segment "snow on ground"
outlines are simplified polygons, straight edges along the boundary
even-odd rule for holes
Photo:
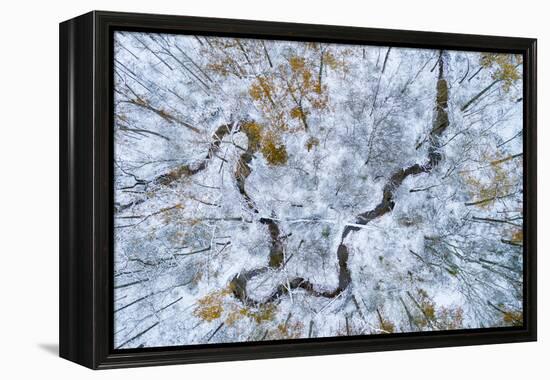
[[[522,324],[522,86],[520,57],[483,53],[291,42],[120,32],[115,33],[115,281],[115,348],[149,347],[506,326]],[[407,177],[392,193],[393,209],[341,238],[346,226],[357,225],[357,216],[379,206],[392,175],[415,164],[425,165],[435,145],[443,160],[433,170]],[[319,296],[298,287],[270,302],[263,302],[279,287],[298,277],[311,282],[317,292],[330,292],[338,287],[341,268],[336,253],[341,242],[349,249],[350,284],[334,297]],[[438,101],[443,93],[438,81],[440,59],[448,103],[449,125],[436,143],[431,137]],[[245,305],[229,287],[233,278],[256,268],[264,269],[247,282],[247,294],[259,304]],[[277,224],[284,255],[281,266],[269,262],[273,239],[263,217]],[[244,132],[251,125],[257,129],[256,141],[251,141]],[[221,139],[216,139],[216,130],[225,125],[230,129]],[[245,196],[238,185],[239,173],[243,174]],[[242,161],[248,151],[250,161]]]

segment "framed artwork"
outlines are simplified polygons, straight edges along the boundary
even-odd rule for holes
[[[527,341],[536,340],[536,40],[532,39],[107,12],[92,12],[60,24],[60,356],[92,368],[103,368]]]

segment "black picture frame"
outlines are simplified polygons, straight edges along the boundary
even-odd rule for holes
[[[537,336],[536,252],[537,248],[536,153],[537,94],[536,69],[536,39],[392,30],[240,20],[93,11],[60,24],[60,293],[60,356],[93,369],[316,355],[453,346],[535,341]],[[219,344],[143,349],[114,350],[112,342],[113,308],[113,265],[113,187],[112,78],[113,34],[114,30],[128,30],[307,41],[313,41],[472,51],[507,52],[523,55],[524,63],[524,120],[524,325],[519,327],[309,339],[283,341]]]

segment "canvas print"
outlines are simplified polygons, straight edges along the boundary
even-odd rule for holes
[[[114,283],[114,348],[121,349],[488,328],[523,326],[523,73],[522,55],[409,48],[120,31],[114,33],[113,81],[114,93]]]

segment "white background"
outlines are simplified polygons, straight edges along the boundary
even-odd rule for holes
[[[86,379],[91,377],[115,379],[251,379],[336,379],[359,378],[382,379],[402,378],[411,379],[541,379],[550,375],[547,315],[549,283],[545,277],[550,269],[545,255],[550,245],[548,236],[550,205],[546,194],[549,190],[550,150],[544,149],[550,139],[545,124],[550,75],[547,70],[550,45],[549,10],[545,9],[545,1],[507,0],[486,1],[362,0],[299,1],[295,0],[242,1],[238,0],[191,0],[187,1],[141,0],[107,1],[103,0],[43,1],[8,0],[2,3],[0,43],[0,221],[0,376],[5,379],[34,378]],[[58,331],[58,23],[93,9],[297,22],[418,30],[535,37],[539,39],[538,121],[539,253],[539,343],[530,343],[331,356],[161,367],[93,372],[57,357]]]

